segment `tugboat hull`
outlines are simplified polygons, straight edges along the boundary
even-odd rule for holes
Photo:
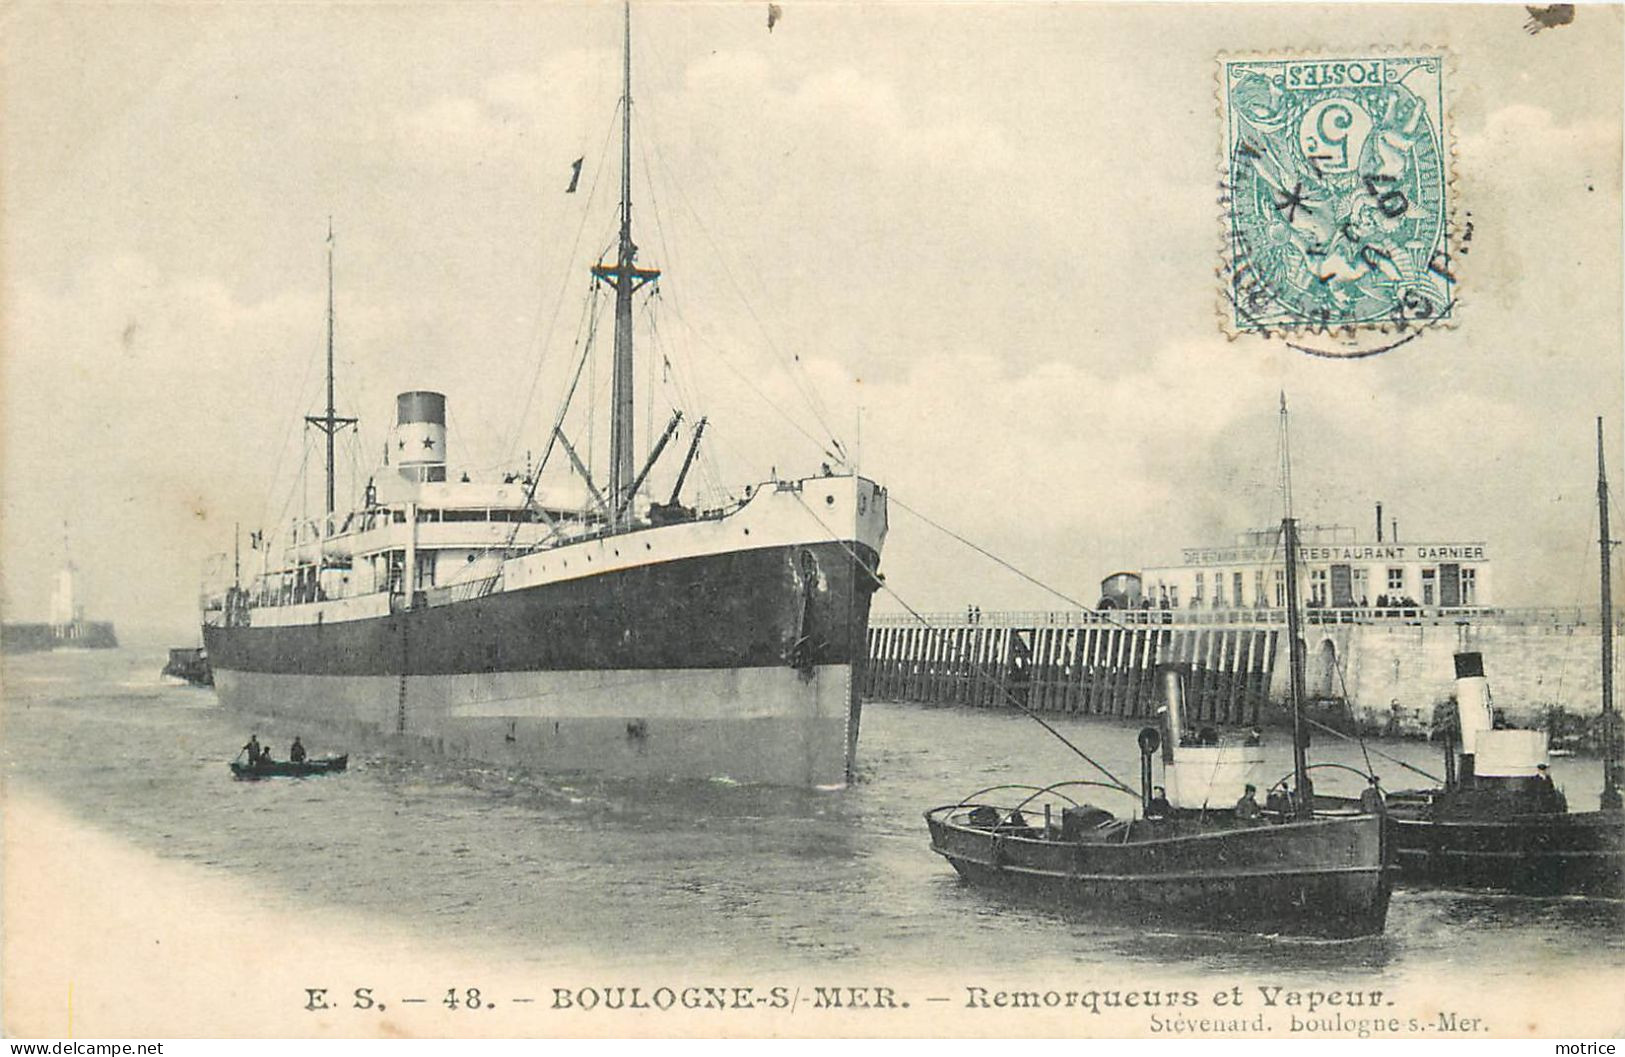
[[[964,822],[961,808],[938,808],[927,814],[933,850],[944,856],[964,879],[980,887],[1093,918],[1143,926],[1340,939],[1380,934],[1385,925],[1392,880],[1387,830],[1381,816],[1358,816],[1252,827],[1222,828],[1191,821],[1127,822],[1126,839],[1067,841],[977,828]]]
[[[1523,895],[1625,898],[1625,817],[1616,812],[1525,815],[1492,820],[1454,820],[1402,815],[1395,811],[1395,839],[1401,881],[1441,887],[1495,890]]]

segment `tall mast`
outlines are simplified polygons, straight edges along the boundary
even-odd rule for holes
[[[356,423],[356,418],[337,417],[335,406],[334,330],[335,324],[334,295],[334,236],[330,216],[326,243],[327,245],[326,374],[326,410],[324,416],[307,416],[306,422],[317,426],[326,434],[325,491],[325,513],[323,535],[330,531],[331,519],[335,511],[335,438],[337,430]]]
[[[1313,792],[1308,773],[1302,712],[1304,693],[1304,654],[1298,605],[1297,572],[1298,543],[1295,519],[1292,514],[1288,409],[1284,391],[1281,395],[1280,420],[1281,480],[1283,495],[1282,539],[1285,550],[1285,586],[1289,641],[1290,689],[1293,729],[1294,755],[1294,781],[1296,810],[1298,817],[1308,817],[1313,811]]]
[[[637,289],[660,276],[659,270],[636,268],[637,247],[632,237],[631,166],[631,73],[630,0],[624,6],[621,187],[620,226],[615,266],[595,265],[592,275],[615,290],[615,311],[609,507],[617,521],[631,516],[633,483],[634,367],[632,296]]]
[[[1599,416],[1597,424],[1598,502],[1599,515],[1601,632],[1602,636],[1602,726],[1604,742],[1604,788],[1601,795],[1601,809],[1608,810],[1621,810],[1618,718],[1613,699],[1613,620],[1611,593],[1611,546],[1608,511],[1609,497],[1605,466],[1603,420]]]

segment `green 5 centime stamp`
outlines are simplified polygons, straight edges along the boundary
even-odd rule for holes
[[[1333,355],[1363,354],[1393,346],[1374,335],[1391,335],[1450,320],[1456,308],[1449,231],[1451,205],[1442,55],[1224,59],[1221,90],[1227,166],[1227,251],[1225,315],[1233,333],[1341,335],[1345,340],[1318,351]]]

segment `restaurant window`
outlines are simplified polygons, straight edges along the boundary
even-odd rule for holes
[[[1253,594],[1255,606],[1260,607],[1266,605],[1266,593],[1264,569],[1255,570]]]
[[[1465,606],[1477,605],[1476,594],[1476,569],[1469,567],[1462,567],[1460,574],[1461,604]]]
[[[1277,569],[1274,573],[1274,603],[1275,607],[1280,608],[1284,607],[1286,603],[1285,592],[1285,576],[1283,570]]]
[[[1327,571],[1324,567],[1311,570],[1310,579],[1310,594],[1309,605],[1317,607],[1327,606],[1328,602],[1327,586],[1328,582]]]
[[[1215,608],[1222,608],[1225,604],[1225,583],[1223,571],[1216,571],[1214,575],[1213,584],[1214,591],[1213,604]]]
[[[1232,585],[1233,591],[1232,604],[1237,607],[1243,606],[1243,572],[1237,571],[1232,574]]]
[[[1362,607],[1370,605],[1369,576],[1369,569],[1358,567],[1352,570],[1351,591],[1353,602]]]
[[[1198,572],[1195,577],[1192,599],[1193,606],[1201,604],[1204,600],[1205,574]]]
[[[1387,591],[1392,592],[1402,592],[1405,586],[1404,579],[1404,569],[1400,567],[1388,567],[1387,572]]]
[[[1179,606],[1179,590],[1177,584],[1167,588],[1167,594],[1170,608],[1176,608]]]
[[[1435,594],[1436,588],[1436,570],[1432,568],[1424,568],[1421,573],[1422,591],[1421,605],[1430,606],[1435,604],[1436,598]]]

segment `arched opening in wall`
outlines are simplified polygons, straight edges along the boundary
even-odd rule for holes
[[[1307,681],[1310,695],[1323,699],[1332,699],[1341,697],[1337,692],[1337,652],[1334,642],[1330,639],[1324,639],[1316,653]]]

